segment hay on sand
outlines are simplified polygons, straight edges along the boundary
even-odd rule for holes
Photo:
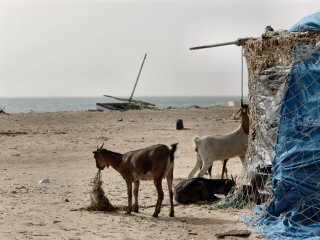
[[[102,174],[100,169],[93,180],[92,185],[92,189],[90,193],[91,200],[91,204],[92,205],[88,206],[87,210],[94,211],[114,211],[118,209],[112,205],[108,199],[105,194],[105,192],[102,187],[102,184],[103,182],[101,178]]]

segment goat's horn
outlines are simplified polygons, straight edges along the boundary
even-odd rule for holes
[[[99,149],[98,144],[97,146],[97,152]]]
[[[104,144],[105,143],[103,143],[100,148],[101,150],[103,148]]]

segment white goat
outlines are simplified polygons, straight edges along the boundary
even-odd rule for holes
[[[249,128],[248,105],[243,105],[241,108],[241,124],[238,129],[228,134],[220,136],[202,136],[204,137],[195,136],[193,139],[193,144],[195,148],[196,154],[196,159],[195,164],[193,168],[188,175],[189,179],[193,177],[198,170],[201,169],[197,177],[202,177],[212,165],[214,161],[221,160],[229,159],[237,156],[240,158],[243,165],[245,168],[245,156],[247,149]]]

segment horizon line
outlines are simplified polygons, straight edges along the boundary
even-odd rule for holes
[[[147,97],[242,97],[239,95],[139,95],[137,96],[136,96],[132,99]],[[100,96],[84,96],[78,95],[80,96],[0,96],[0,99],[7,98],[98,98],[100,97],[105,98],[109,98],[102,95]],[[127,98],[127,96],[122,96],[120,95],[116,97],[125,98]],[[246,97],[245,95],[244,97]]]

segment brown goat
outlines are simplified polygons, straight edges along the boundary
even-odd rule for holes
[[[171,144],[172,148],[170,149],[165,145],[157,145],[151,146],[143,149],[132,151],[122,154],[103,149],[103,145],[94,152],[94,157],[96,161],[96,167],[101,170],[110,166],[120,173],[125,180],[127,185],[128,205],[127,214],[131,214],[132,208],[132,183],[134,183],[133,194],[134,192],[134,200],[133,211],[137,213],[139,209],[138,202],[138,193],[140,180],[153,180],[158,194],[158,198],[153,217],[158,217],[163,199],[164,195],[162,187],[162,179],[166,176],[168,186],[170,201],[170,217],[174,217],[172,184],[173,180],[174,158],[174,154],[178,144]]]

